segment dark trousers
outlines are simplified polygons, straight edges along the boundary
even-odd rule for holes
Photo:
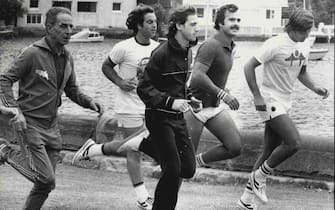
[[[140,150],[156,159],[160,164],[162,171],[161,177],[157,185],[155,192],[155,198],[153,206],[153,210],[174,210],[177,202],[177,200],[180,182],[180,178],[192,178],[195,172],[195,153],[193,145],[187,130],[186,123],[182,115],[178,115],[168,114],[157,111],[146,111],[146,125],[150,133],[150,139],[146,139],[141,145]]]
[[[34,126],[28,124],[28,128],[22,133],[15,133],[20,143],[20,150],[10,148],[7,154],[7,162],[21,174],[29,180],[34,183],[34,185],[29,195],[23,208],[25,210],[40,210],[50,192],[55,188],[55,170],[61,143],[60,133],[57,125],[49,129],[45,129]]]

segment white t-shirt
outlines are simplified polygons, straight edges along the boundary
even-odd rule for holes
[[[150,58],[152,51],[160,44],[152,39],[149,45],[142,45],[136,42],[135,38],[133,37],[128,39],[127,39],[120,42],[115,45],[109,54],[109,57],[113,63],[117,64],[119,68],[115,68],[119,76],[123,79],[132,79],[136,82],[138,82],[137,74],[139,65],[142,61]],[[115,96],[115,102],[114,111],[118,114],[133,114],[137,115],[138,114],[143,115],[144,113],[145,106],[137,94],[135,89],[131,91],[127,92],[117,88]]]
[[[294,84],[300,72],[303,65],[307,66],[310,47],[307,41],[303,42],[295,42],[291,40],[287,33],[284,33],[265,41],[263,45],[254,56],[258,61],[264,65],[261,91],[263,96],[268,103],[274,100],[283,104],[287,110],[291,108],[291,101],[290,96],[293,90]]]

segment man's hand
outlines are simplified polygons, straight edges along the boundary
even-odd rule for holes
[[[193,111],[196,113],[202,110],[203,106],[202,101],[198,99],[193,96],[192,96],[188,102],[190,106],[191,106]]]
[[[316,94],[320,95],[324,97],[321,99],[326,99],[329,95],[329,91],[325,88],[317,87],[316,89],[315,87],[315,91],[314,89],[315,93],[318,93]]]
[[[9,124],[13,127],[13,129],[19,132],[23,132],[26,128],[27,130],[27,124],[24,116],[21,111],[17,108],[13,107],[0,107],[2,113],[13,115],[13,117],[9,120]]]
[[[17,108],[9,107],[7,107],[0,105],[0,114],[2,114],[16,116],[18,113],[19,112]]]
[[[172,109],[177,111],[184,112],[188,111],[190,107],[189,108],[188,100],[182,99],[175,99],[172,105]]]
[[[122,90],[128,92],[135,89],[137,85],[137,81],[134,79],[126,79],[124,80],[123,80],[119,86]]]
[[[104,109],[102,105],[101,106],[98,102],[92,101],[90,103],[90,108],[95,111],[99,113],[99,117],[100,116],[104,113]]]
[[[255,96],[254,99],[254,103],[257,111],[266,111],[266,105],[263,97],[261,96]]]
[[[230,94],[228,90],[226,90],[223,98],[222,99],[230,108],[232,110],[238,110],[239,106],[239,102],[238,101],[235,97]]]

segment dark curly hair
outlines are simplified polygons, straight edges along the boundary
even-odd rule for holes
[[[219,8],[216,13],[215,18],[215,23],[214,27],[217,31],[218,30],[220,29],[219,25],[220,23],[223,24],[226,16],[226,11],[232,12],[233,13],[237,11],[238,9],[238,7],[234,4],[226,4],[228,5],[224,5]]]
[[[174,37],[177,31],[176,24],[184,24],[186,21],[189,15],[195,15],[196,13],[196,11],[194,7],[188,6],[184,6],[186,7],[182,7],[178,8],[170,15],[169,22],[168,37]]]
[[[126,21],[126,27],[127,25],[128,29],[133,30],[133,31],[135,35],[138,31],[138,30],[137,26],[139,25],[143,26],[144,16],[148,13],[154,13],[154,9],[150,6],[142,4],[140,4],[128,14],[128,17]]]

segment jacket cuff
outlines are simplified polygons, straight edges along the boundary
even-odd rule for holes
[[[173,103],[175,99],[173,97],[169,96],[168,96],[165,101],[165,106],[169,108],[172,108]]]

